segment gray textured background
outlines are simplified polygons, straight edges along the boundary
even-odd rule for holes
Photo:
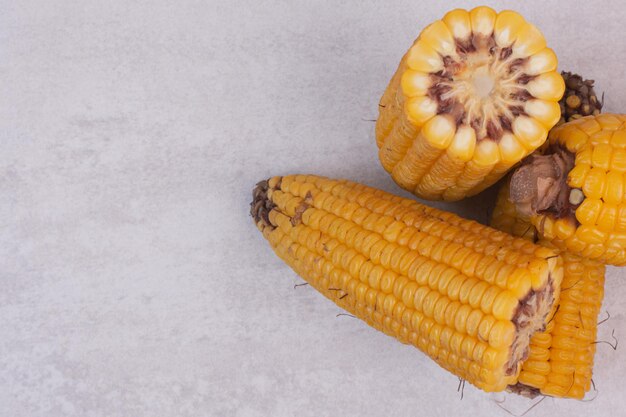
[[[265,1],[261,2],[151,1],[5,1],[0,1],[0,411],[0,416],[383,416],[509,415],[497,407],[496,400],[517,414],[534,403],[504,394],[487,395],[467,385],[461,401],[456,380],[411,346],[404,346],[349,317],[334,317],[340,310],[308,287],[292,288],[302,281],[274,256],[247,216],[252,184],[270,175],[305,172],[355,179],[399,193],[377,162],[372,119],[377,117],[377,102],[398,61],[422,27],[455,6],[472,7],[472,2],[401,1],[395,2]],[[596,79],[598,88],[606,93],[606,110],[626,112],[624,8],[622,2],[591,0],[584,2],[492,2],[495,8],[515,7],[541,28],[560,59],[560,66]],[[626,371],[625,349],[599,345],[594,379],[600,392],[592,403],[547,399],[526,415],[624,415]],[[623,269],[609,268],[605,307],[613,317],[599,329],[599,338],[610,340],[611,329],[626,344],[626,274]],[[489,199],[483,196],[458,204],[452,209],[484,221]]]

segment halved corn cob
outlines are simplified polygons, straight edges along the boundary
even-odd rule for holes
[[[581,118],[554,128],[550,133],[548,149],[541,155],[532,155],[512,174],[510,197],[517,207],[517,212],[529,218],[537,229],[539,238],[550,242],[559,249],[568,251],[575,255],[614,265],[626,265],[626,115],[603,114]]]
[[[556,71],[558,59],[536,27],[526,22],[523,17],[512,11],[496,12],[488,7],[478,7],[470,11],[456,9],[425,28],[401,61],[379,104],[380,113],[376,126],[376,136],[382,165],[399,185],[421,197],[429,199],[457,200],[478,193],[501,178],[513,165],[544,143],[548,132],[560,119],[559,101],[565,89],[563,79]]]
[[[404,342],[418,347],[443,367],[486,391],[498,391],[517,381],[521,361],[526,357],[529,338],[534,332],[542,329],[559,290],[562,277],[562,261],[553,251],[482,225],[360,184],[314,176],[296,175],[272,178],[258,184],[254,191],[251,212],[256,224],[277,254],[314,287],[341,307],[378,329]]]
[[[531,337],[529,357],[522,365],[518,383],[509,388],[513,391],[525,395],[533,396],[539,393],[552,396],[582,399],[591,386],[597,328],[597,319],[602,302],[605,266],[599,262],[578,257],[567,252],[562,252],[564,271],[559,302],[556,303],[545,331],[536,333]],[[536,229],[527,219],[520,218],[513,203],[509,199],[509,177],[501,187],[491,221],[491,225],[498,229],[533,241],[537,240]],[[548,241],[541,244],[549,245]]]

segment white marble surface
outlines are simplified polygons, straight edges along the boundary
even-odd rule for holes
[[[307,287],[293,288],[302,281],[273,255],[247,215],[251,189],[258,180],[277,174],[305,172],[355,179],[395,192],[399,191],[378,164],[371,120],[377,117],[377,101],[402,54],[423,26],[454,6],[472,7],[472,2],[400,1],[395,2],[267,1],[258,2],[97,0],[55,1],[3,0],[0,9],[0,416],[394,416],[507,415],[495,402],[501,400],[514,413],[521,413],[534,403],[507,395],[487,395],[467,385],[461,401],[455,377],[439,369],[424,355],[346,317],[335,318],[340,309]],[[564,67],[596,79],[598,88],[606,93],[606,110],[626,111],[624,8],[621,1],[493,2],[495,8],[515,7],[541,27]],[[599,345],[594,379],[600,393],[592,403],[547,399],[526,415],[625,415],[626,349]],[[612,318],[600,327],[599,338],[608,340],[613,329],[626,346],[626,272],[609,267],[605,305]],[[453,206],[453,210],[484,221],[489,199],[482,196]]]

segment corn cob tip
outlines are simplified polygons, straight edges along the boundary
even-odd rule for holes
[[[590,115],[597,115],[601,113],[604,102],[604,97],[602,94],[602,99],[599,99],[594,89],[594,80],[590,79],[584,79],[581,75],[565,71],[560,72],[564,80],[566,88],[563,97],[559,102],[561,113],[561,118],[557,125],[572,121]]]
[[[257,225],[261,224],[262,227],[268,227],[272,229],[278,226],[270,220],[270,212],[277,207],[271,198],[270,193],[272,189],[280,189],[282,177],[274,177],[267,180],[259,181],[253,190],[253,199],[250,204],[251,208],[250,213]],[[290,223],[294,226],[301,222],[301,217],[304,212],[309,206],[308,202],[312,196],[308,193],[300,204],[294,209],[294,215],[290,217]]]
[[[269,180],[264,180],[257,183],[253,190],[252,195],[253,198],[250,204],[250,214],[253,218],[256,224],[262,221],[266,225],[270,225],[269,214],[274,205],[268,197],[269,184]]]

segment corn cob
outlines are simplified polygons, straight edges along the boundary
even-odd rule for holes
[[[550,133],[548,149],[541,155],[532,155],[512,174],[510,189],[510,198],[516,205],[517,213],[528,218],[537,229],[539,239],[548,241],[558,248],[579,256],[614,265],[626,265],[626,147],[626,115],[601,114],[581,118],[554,128]]]
[[[522,365],[518,383],[510,387],[511,391],[530,396],[540,394],[561,397],[582,399],[590,388],[592,375],[597,329],[597,320],[603,297],[603,287],[605,266],[599,262],[578,257],[567,252],[561,252],[564,268],[560,299],[549,316],[551,318],[544,332],[539,332],[531,337],[528,359]],[[535,228],[528,219],[520,218],[513,203],[509,199],[509,183],[507,179],[501,187],[491,221],[492,226],[502,231],[534,241],[537,239]],[[550,244],[543,241],[544,246]]]
[[[383,166],[400,186],[422,198],[454,201],[476,194],[494,183],[523,158],[544,143],[548,132],[560,119],[559,101],[565,89],[563,79],[556,71],[557,59],[540,32],[517,13],[510,11],[497,12],[487,7],[478,7],[470,11],[455,9],[424,29],[402,60],[380,101],[376,132],[379,157]]]
[[[553,251],[482,225],[369,187],[343,180],[332,180],[316,176],[297,175],[271,178],[258,184],[253,193],[251,213],[257,226],[277,254],[312,286],[341,307],[387,334],[419,348],[443,367],[485,391],[500,391],[517,380],[521,362],[526,356],[530,335],[544,327],[547,316],[558,294],[562,277],[562,261]]]

